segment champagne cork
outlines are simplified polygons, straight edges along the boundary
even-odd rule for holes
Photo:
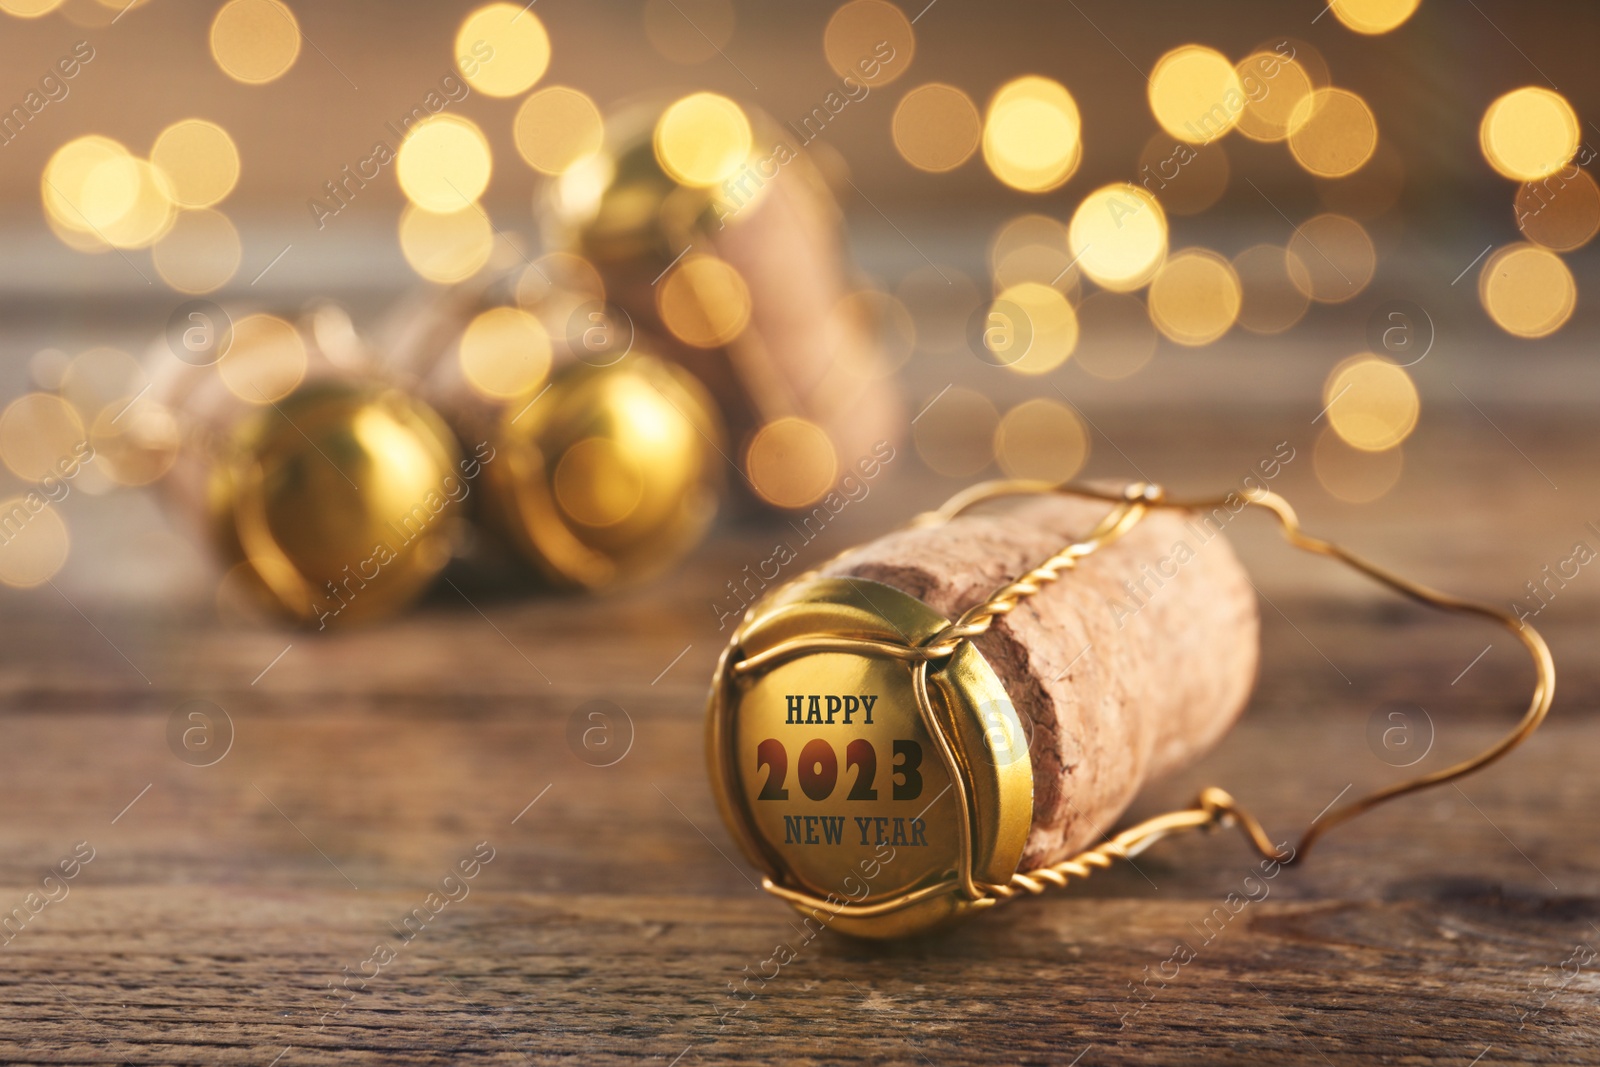
[[[1019,870],[1050,864],[1100,842],[1145,783],[1191,762],[1217,742],[1236,720],[1248,699],[1257,670],[1259,623],[1253,587],[1220,529],[1230,516],[1155,509],[1121,538],[1098,550],[998,621],[974,642],[1004,686],[1027,732],[1033,773],[1033,816]],[[1106,513],[1109,504],[1046,494],[995,504],[937,527],[898,531],[833,560],[820,573],[876,582],[902,590],[951,619],[1088,532]]]

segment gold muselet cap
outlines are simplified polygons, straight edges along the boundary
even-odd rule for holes
[[[717,668],[709,704],[708,746],[711,780],[725,821],[751,861],[765,872],[764,887],[825,926],[866,938],[896,937],[935,928],[996,902],[982,887],[1009,881],[1022,855],[1033,815],[1033,772],[1022,724],[998,677],[970,640],[937,660],[907,655],[951,624],[928,605],[890,586],[858,579],[804,578],[756,606],[734,635]]]
[[[397,612],[421,592],[451,557],[461,484],[456,443],[443,422],[421,402],[391,388],[325,378],[305,385],[274,405],[254,410],[225,440],[209,474],[208,494],[213,530],[224,555],[237,562],[258,593],[300,623],[324,628],[380,618]]]

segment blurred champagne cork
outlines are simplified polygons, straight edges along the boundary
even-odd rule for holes
[[[1100,841],[1145,783],[1187,765],[1217,742],[1240,716],[1253,686],[1259,657],[1258,618],[1254,589],[1218,525],[1206,515],[1157,508],[1125,534],[1034,595],[975,642],[1009,693],[1029,737],[1034,787],[1032,826],[1018,867],[1025,869],[1057,861]],[[869,579],[900,589],[951,619],[1087,532],[1107,511],[1103,502],[1043,494],[994,505],[941,526],[901,531],[850,552],[824,567],[823,574]]]
[[[904,410],[878,346],[872,307],[850,283],[839,208],[820,168],[777,124],[716,94],[698,93],[666,106],[637,106],[608,121],[605,149],[570,168],[547,190],[545,219],[550,242],[592,262],[610,294],[608,303],[636,328],[665,338],[664,355],[688,368],[711,390],[727,421],[745,486],[768,505],[791,509],[810,506],[879,441],[898,442],[903,432]]]
[[[195,524],[230,568],[218,600],[228,602],[241,593],[306,626],[321,629],[391,616],[419,595],[449,560],[459,535],[459,508],[481,471],[481,456],[463,457],[446,425],[425,403],[395,388],[381,376],[343,310],[323,304],[295,323],[268,313],[227,312],[198,300],[186,319],[151,350],[153,397],[173,413],[181,430],[178,457],[160,485],[177,512]]]

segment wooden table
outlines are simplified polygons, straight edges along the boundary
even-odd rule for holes
[[[1585,571],[1540,615],[1562,673],[1550,723],[1504,763],[1460,785],[1399,802],[1330,836],[1309,863],[1273,879],[1268,897],[1218,923],[1215,911],[1255,867],[1234,835],[1173,840],[1070,891],[1003,907],[945,936],[881,945],[828,934],[805,945],[794,915],[759,889],[715,814],[702,763],[703,695],[720,642],[711,601],[743,564],[764,558],[781,528],[752,522],[727,526],[674,577],[634,593],[600,600],[503,598],[482,587],[444,588],[417,611],[387,625],[330,637],[218,622],[204,597],[96,597],[107,571],[71,571],[51,587],[4,594],[0,648],[0,912],[18,906],[81,841],[94,857],[2,948],[0,1062],[199,1064],[860,1062],[904,1064],[1190,1062],[1427,1063],[1595,1062],[1600,931],[1600,819],[1595,792],[1598,579]],[[1400,491],[1365,509],[1333,504],[1312,477],[1307,403],[1146,416],[1131,404],[1097,406],[1094,473],[1126,477],[1135,465],[1187,492],[1232,482],[1282,438],[1299,442],[1281,484],[1310,522],[1423,579],[1503,604],[1580,539],[1598,545],[1593,429],[1580,411],[1431,401]],[[1403,607],[1323,564],[1275,548],[1263,522],[1240,541],[1264,595],[1264,672],[1244,724],[1198,767],[1146,791],[1129,818],[1185,803],[1204,783],[1226,786],[1286,838],[1342,794],[1396,778],[1367,743],[1369,719],[1389,699],[1421,703],[1436,729],[1427,769],[1480,748],[1513,722],[1532,673],[1505,633]],[[882,484],[802,555],[802,565],[893,525],[952,490],[905,450]],[[218,703],[232,722],[232,746],[214,766],[189,766],[168,747],[169,720],[190,699]],[[567,740],[575,710],[592,699],[614,701],[624,758],[608,768],[584,763]],[[749,1001],[730,992],[784,943],[799,953]],[[403,939],[401,921],[477,854],[475,871]],[[82,503],[85,529],[149,511],[128,497]],[[1181,968],[1168,963],[1180,941],[1196,952]],[[128,547],[116,567],[153,566]]]

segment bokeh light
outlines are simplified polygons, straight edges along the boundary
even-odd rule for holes
[[[1336,18],[1347,27],[1359,33],[1370,35],[1387,33],[1404,23],[1415,11],[1422,0],[1331,0],[1330,7]]]
[[[654,133],[654,148],[658,162],[673,179],[687,186],[708,188],[719,184],[734,174],[744,165],[752,150],[753,136],[749,120],[738,104],[726,97],[711,92],[698,92],[682,98],[666,108],[657,123]]]
[[[236,81],[253,85],[269,83],[280,77],[292,67],[300,52],[301,36],[297,22],[291,10],[279,0],[229,0],[217,12],[210,30],[210,47],[213,58],[223,72]]]
[[[1420,409],[1418,393],[1407,372],[1395,364],[1369,353],[1362,353],[1341,362],[1330,374],[1324,386],[1323,399],[1329,424],[1346,444],[1365,451],[1379,451],[1393,447],[1408,437],[1416,425]]]
[[[1478,287],[1480,302],[1492,320],[1506,332],[1519,337],[1538,338],[1554,333],[1570,318],[1576,305],[1577,293],[1572,273],[1560,257],[1546,249],[1528,243],[1519,243],[1496,250],[1481,270]]]
[[[1571,161],[1579,146],[1580,124],[1571,104],[1560,94],[1550,89],[1530,86],[1511,91],[1494,100],[1486,110],[1479,129],[1480,146],[1486,160],[1501,176],[1520,181],[1534,181],[1554,175]]]
[[[1067,228],[1054,218],[1037,214],[1024,214],[1009,220],[1000,227],[990,244],[989,257],[992,279],[997,290],[1028,282],[1035,282],[1055,288],[1070,295],[1077,290],[1080,276],[1070,251]]]
[[[28,497],[19,496],[0,501],[0,523],[4,524],[8,535],[0,545],[0,583],[16,588],[27,588],[42,584],[57,574],[68,558],[70,541],[66,524],[55,507],[46,506],[34,512]]]
[[[1292,157],[1308,172],[1319,177],[1336,178],[1354,173],[1370,160],[1378,145],[1378,130],[1375,117],[1363,98],[1348,90],[1340,88],[1323,88],[1306,95],[1296,104],[1289,121],[1288,143]]]
[[[1228,157],[1221,144],[1214,143],[1200,146],[1177,142],[1163,133],[1156,133],[1146,144],[1138,160],[1138,172],[1141,186],[1154,194],[1169,215],[1197,215],[1214,205],[1227,189],[1230,176]]]
[[[1310,305],[1311,278],[1300,258],[1286,248],[1267,244],[1258,244],[1243,250],[1231,262],[1240,282],[1242,295],[1238,316],[1239,325],[1251,333],[1266,335],[1282,333],[1300,321]]]
[[[785,416],[766,423],[754,435],[746,451],[745,468],[755,490],[762,498],[780,508],[804,508],[822,498],[832,486],[838,470],[836,451],[828,435],[819,426],[802,418]]]
[[[1199,45],[1187,44],[1167,52],[1159,59],[1149,77],[1147,92],[1150,108],[1159,125],[1171,136],[1190,144],[1202,144],[1219,138],[1235,126],[1244,107],[1243,87],[1234,66],[1220,52]]]
[[[134,395],[119,398],[105,407],[95,419],[90,431],[90,439],[95,453],[94,466],[104,470],[113,483],[124,486],[140,486],[152,483],[169,470],[177,458],[180,442],[179,424],[167,408],[145,396]]]
[[[1358,296],[1371,281],[1376,269],[1376,249],[1364,228],[1353,219],[1325,212],[1308,220],[1297,227],[1287,247],[1304,268],[1304,275],[1291,270],[1291,277],[1312,300],[1324,303],[1340,303]]]
[[[960,166],[976,151],[982,134],[982,121],[976,106],[969,96],[959,88],[941,83],[929,83],[911,90],[900,101],[894,113],[891,126],[895,146],[904,160],[918,169],[934,173],[942,173]]]
[[[908,69],[915,52],[915,38],[911,22],[900,8],[883,0],[850,0],[834,12],[824,30],[823,47],[828,64],[840,78],[848,77],[875,87],[893,82]]]
[[[226,216],[212,208],[179,212],[172,227],[153,248],[152,257],[155,269],[164,282],[179,292],[201,294],[212,292],[222,287],[234,276],[241,262],[242,246],[237,230]]]
[[[1297,105],[1317,88],[1310,70],[1296,58],[1287,58],[1275,50],[1258,49],[1240,61],[1235,69],[1245,93],[1244,103],[1236,124],[1240,133],[1255,141],[1276,142],[1286,139],[1293,128]]]
[[[1129,291],[1141,287],[1152,278],[1167,254],[1168,226],[1163,210],[1152,194],[1140,187],[1125,183],[1104,186],[1087,195],[1074,213],[1069,228],[1069,244],[1080,268],[1092,279],[1103,287],[1114,291]]]
[[[73,458],[75,448],[86,440],[83,422],[75,408],[59,396],[33,391],[14,400],[0,414],[0,458],[11,472],[23,480],[36,483],[49,476],[60,476],[58,465]]]
[[[440,214],[456,212],[476,202],[487,186],[492,172],[492,159],[489,145],[478,125],[455,115],[439,114],[424,119],[412,127],[398,152],[395,167],[401,189],[412,203],[425,210]]]
[[[1002,86],[991,100],[983,123],[982,146],[986,163],[997,178],[1006,185],[1025,192],[1044,192],[1060,186],[1074,173],[1082,157],[1081,120],[1077,105],[1065,87],[1049,78],[1025,75]]]
[[[485,5],[468,14],[461,24],[455,39],[455,53],[462,76],[472,88],[492,97],[508,97],[527,91],[547,70],[551,53],[550,41],[542,23],[527,6],[500,2]]]
[[[305,377],[308,361],[306,347],[299,333],[291,323],[270,314],[256,313],[241,318],[233,323],[233,342],[217,364],[218,372],[224,384],[233,395],[251,404],[274,403],[291,393]]]
[[[537,318],[518,307],[495,307],[479,313],[464,330],[458,346],[459,365],[467,382],[481,394],[494,399],[509,399],[531,392],[543,384],[551,369],[552,351],[550,336]]]
[[[736,22],[735,11],[730,0],[647,0],[642,11],[646,36],[656,51],[671,62],[682,64],[697,64],[715,57],[732,39]]]
[[[0,11],[20,18],[37,18],[49,13],[61,5],[64,0],[0,0]]]
[[[1200,248],[1187,248],[1169,257],[1151,281],[1148,299],[1150,318],[1165,337],[1185,346],[1200,346],[1212,343],[1225,334],[1237,318],[1241,304],[1241,283],[1230,262],[1214,252]]]
[[[575,442],[562,453],[551,478],[553,492],[561,509],[566,515],[582,525],[598,528],[613,526],[627,518],[637,510],[645,495],[645,474],[637,457],[617,441],[604,437],[589,437]]]
[[[1090,446],[1089,437],[1081,420],[1073,409],[1058,401],[1047,398],[1036,398],[1025,401],[1008,411],[1000,421],[995,432],[994,451],[1002,469],[1008,477],[1053,482],[1064,482],[1081,470],[1087,459]]]
[[[408,205],[401,217],[398,230],[399,243],[407,263],[423,278],[441,284],[452,284],[470,278],[486,265],[493,249],[494,235],[491,225],[481,210],[469,207],[455,212],[439,214]]]
[[[232,191],[239,177],[240,161],[235,143],[223,128],[206,120],[186,119],[169,126],[158,135],[151,151],[150,159],[169,179],[172,199],[178,206],[186,208],[205,208],[220,202]]]
[[[1586,170],[1575,167],[1540,181],[1523,183],[1513,201],[1517,226],[1528,240],[1558,252],[1570,252],[1588,243],[1600,229],[1600,188]]]
[[[1032,376],[1047,373],[1066,361],[1076,347],[1079,331],[1076,313],[1065,295],[1057,289],[1038,282],[1026,281],[1001,291],[991,306],[984,341],[995,361],[1018,373]],[[1010,317],[1019,313],[1024,321],[1011,323]]]
[[[1335,430],[1330,427],[1320,433],[1313,448],[1313,466],[1318,481],[1331,496],[1344,502],[1356,504],[1369,503],[1383,496],[1397,484],[1403,470],[1403,448],[1397,445],[1377,452],[1353,447],[1343,441]]]
[[[136,161],[121,143],[99,135],[88,135],[68,141],[54,152],[45,167],[41,181],[42,204],[52,221],[70,230],[95,235],[116,222],[132,209],[139,183]]]
[[[85,423],[89,423],[109,405],[119,401],[116,410],[121,410],[128,396],[142,392],[149,383],[148,375],[138,360],[123,350],[107,346],[96,346],[81,353],[72,359],[63,371],[58,389],[60,397],[70,403]]]
[[[915,447],[922,461],[935,473],[956,478],[971,478],[994,461],[994,439],[999,423],[999,414],[991,400],[977,391],[961,386],[952,386],[936,397],[928,396],[912,427]]]
[[[580,91],[562,86],[551,86],[529,95],[519,107],[513,122],[514,140],[520,155],[535,170],[548,175],[560,175],[578,161],[598,151],[604,142],[604,125],[600,111],[591,99]]]
[[[710,348],[728,344],[739,337],[749,322],[752,304],[749,289],[738,271],[728,263],[714,256],[692,253],[683,259],[656,287],[658,311],[668,330],[680,340],[695,347]]]
[[[1144,303],[1136,294],[1096,291],[1086,296],[1076,309],[1079,325],[1079,340],[1073,361],[1092,376],[1105,380],[1120,380],[1133,375],[1149,363],[1157,348],[1158,336]]]

